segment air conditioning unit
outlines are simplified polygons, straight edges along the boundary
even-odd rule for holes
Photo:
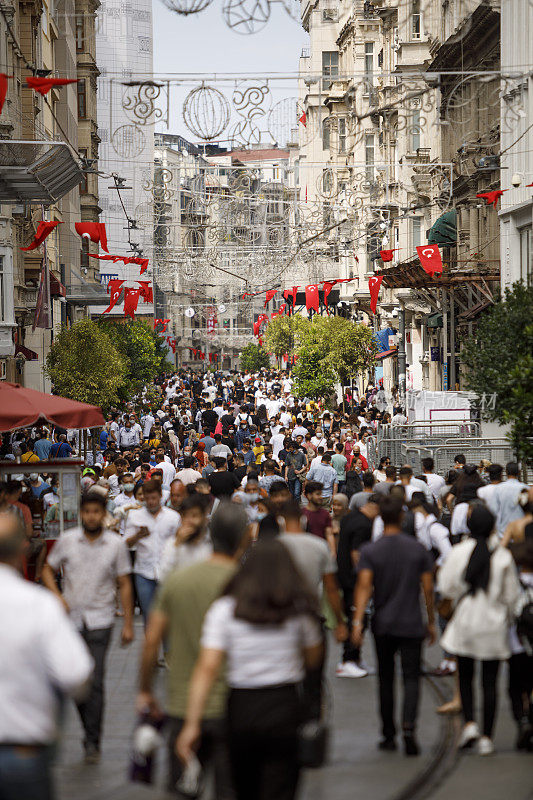
[[[419,362],[422,363],[429,363],[430,359],[430,352],[428,351],[424,351],[423,355],[419,357]]]
[[[338,22],[338,13],[336,9],[328,8],[330,9],[323,9],[322,14],[322,22]]]

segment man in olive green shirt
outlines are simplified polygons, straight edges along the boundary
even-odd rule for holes
[[[248,543],[248,517],[241,506],[227,502],[221,503],[211,520],[210,530],[214,553],[210,559],[170,573],[159,589],[148,623],[140,670],[140,690],[136,701],[139,712],[160,710],[152,692],[153,677],[160,648],[165,637],[167,642],[168,675],[167,684],[167,712],[170,719],[169,762],[169,789],[174,792],[183,768],[175,752],[175,742],[185,719],[189,683],[199,652],[202,627],[205,615],[212,602],[219,597],[237,567],[238,559]],[[226,685],[222,676],[214,684],[205,710],[202,728],[202,738],[198,752],[198,758],[204,767],[211,761],[214,767],[216,796],[217,800],[234,800],[224,733],[224,722],[226,714]]]

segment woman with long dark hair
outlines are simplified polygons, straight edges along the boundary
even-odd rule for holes
[[[237,800],[293,800],[296,794],[299,772],[297,757],[297,730],[302,719],[299,688],[307,669],[317,668],[322,658],[322,643],[316,599],[297,569],[284,545],[273,538],[259,542],[229,584],[223,596],[213,604],[204,621],[201,650],[190,684],[186,721],[177,742],[178,755],[187,763],[199,735],[202,714],[210,689],[226,658],[229,690],[228,705],[228,732],[231,764]]]
[[[464,724],[458,747],[467,748],[477,741],[479,755],[490,755],[494,750],[492,736],[495,720],[497,696],[497,680],[500,661],[510,658],[509,628],[519,594],[519,584],[513,559],[509,551],[490,540],[496,521],[492,513],[481,502],[469,507],[467,523],[471,536],[452,548],[438,574],[438,590],[443,598],[450,598],[455,604],[455,609],[441,640],[441,646],[457,658]],[[481,662],[483,697],[483,722],[481,735],[474,716],[473,693],[473,674],[476,660]]]

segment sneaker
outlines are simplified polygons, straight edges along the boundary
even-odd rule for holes
[[[379,750],[386,751],[396,751],[397,747],[394,737],[386,737],[379,741],[377,746]]]
[[[376,671],[375,667],[367,665],[365,661],[361,659],[358,663],[359,668],[364,670],[365,672],[366,670],[367,675],[375,675]]]
[[[471,747],[475,741],[479,739],[480,735],[479,730],[477,723],[473,722],[468,722],[464,727],[460,736],[458,743],[458,749],[465,749]]]
[[[341,665],[340,663],[337,667],[336,673],[337,677],[354,678],[361,678],[367,676],[368,672],[364,669],[363,669],[353,662],[346,662]]]
[[[492,741],[489,737],[484,736],[479,739],[477,747],[477,753],[481,756],[486,756],[490,755],[494,753],[494,745]]]
[[[99,763],[100,759],[100,752],[97,746],[93,744],[87,744],[85,747],[85,763],[89,765],[93,765]]]
[[[416,756],[420,754],[420,749],[418,744],[413,733],[404,734],[404,751],[406,756]]]

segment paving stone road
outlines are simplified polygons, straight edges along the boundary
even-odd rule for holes
[[[407,759],[400,753],[382,753],[375,748],[379,733],[376,709],[376,678],[371,676],[359,680],[335,678],[334,669],[339,647],[331,640],[328,661],[329,686],[332,700],[332,725],[334,731],[329,764],[321,770],[308,770],[303,780],[299,800],[393,800],[433,759],[442,737],[444,723],[434,712],[439,699],[429,684],[424,680],[419,725],[419,739],[422,745],[421,757]],[[70,703],[66,710],[63,736],[56,771],[60,800],[161,800],[170,796],[160,789],[131,784],[127,778],[129,744],[135,718],[134,701],[142,629],[141,622],[136,621],[136,642],[129,649],[122,649],[117,642],[117,631],[109,654],[107,673],[107,703],[102,758],[98,766],[85,766],[82,758],[81,729],[75,708]],[[533,755],[516,754],[514,750],[514,729],[503,685],[496,736],[497,755],[484,759],[471,755],[457,757],[455,768],[439,787],[425,795],[435,800],[472,800],[479,797],[485,800],[531,800],[533,796]],[[159,697],[164,697],[164,671],[157,676]],[[451,681],[440,679],[437,684],[441,691],[451,692]],[[161,753],[159,785],[163,785],[165,763]],[[441,655],[437,647],[428,657],[435,663]],[[372,651],[369,645],[365,653],[368,662],[373,663]]]

